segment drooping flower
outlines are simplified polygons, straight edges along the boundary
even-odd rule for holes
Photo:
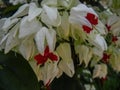
[[[93,30],[93,25],[97,25],[98,23],[98,16],[97,15],[92,8],[89,8],[83,4],[79,4],[78,6],[72,8],[70,12],[70,16],[69,19],[70,23],[74,24],[78,24],[79,26],[83,28],[83,30],[87,33],[91,33],[89,32]]]
[[[59,63],[58,66],[60,68],[61,72],[63,72],[67,74],[68,76],[72,77],[74,74],[75,73],[74,68],[73,59],[72,61],[71,52],[70,45],[67,43],[63,43],[59,45],[56,50],[58,54],[62,59]]]
[[[76,48],[76,52],[79,56],[79,60],[81,65],[84,61],[85,67],[87,67],[92,57],[93,52],[92,51],[90,48],[84,45],[78,45]]]
[[[111,58],[110,56],[109,62],[111,66],[115,71],[120,72],[120,50],[118,48],[114,48],[112,51]]]
[[[49,51],[49,47],[47,45],[44,52],[44,55],[40,54],[37,55],[33,58],[37,61],[37,65],[42,64],[43,64],[49,59],[53,61],[57,61],[58,60],[58,56],[52,52]]]
[[[54,78],[58,76],[59,69],[58,68],[58,60],[53,62],[53,61],[48,58],[48,60],[43,64],[45,65],[40,67],[40,63],[38,66],[35,61],[36,60],[30,60],[29,62],[35,73],[38,79],[38,80],[42,80],[44,84],[44,85],[48,87],[50,84],[54,79]]]
[[[113,32],[111,33],[115,36],[119,35],[120,31],[120,18],[118,16],[114,15],[113,15],[109,17],[107,21],[106,26],[107,30]]]
[[[101,78],[105,78],[107,74],[107,68],[106,64],[96,64],[94,69],[93,72],[93,78],[99,77],[101,80]]]

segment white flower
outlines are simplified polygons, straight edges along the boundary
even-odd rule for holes
[[[75,71],[74,70],[74,66],[73,61],[71,57],[71,52],[70,45],[67,43],[62,43],[64,44],[60,44],[57,48],[56,50],[58,54],[62,59],[59,63],[58,67],[61,69],[59,70],[61,70],[67,74],[68,76],[72,77],[74,75]]]
[[[78,45],[80,46],[76,46],[76,53],[80,54],[79,55],[79,60],[81,65],[84,61],[85,64],[85,67],[87,67],[92,57],[92,53],[93,53],[91,49],[88,47],[84,45]]]
[[[118,16],[114,15],[113,15],[109,17],[107,21],[106,26],[109,32],[110,30],[114,36],[115,36],[119,35],[120,31],[120,18]]]
[[[119,49],[115,49],[115,47],[111,55],[110,60],[109,59],[110,64],[115,71],[119,72],[120,70],[120,50]]]
[[[99,77],[100,78],[105,78],[107,74],[107,68],[106,64],[96,64],[94,69],[93,72],[93,78]]]
[[[41,80],[43,80],[44,84],[44,85],[48,85],[52,82],[55,77],[57,77],[59,69],[58,68],[58,64],[57,66],[58,62],[53,62],[55,63],[48,61],[47,61],[44,66],[45,67],[41,67],[40,70],[42,76]]]
[[[97,25],[98,23],[98,19],[97,15],[92,8],[89,8],[83,4],[79,4],[78,6],[72,8],[70,12],[70,16],[69,19],[70,23],[74,24],[78,24],[81,28],[82,27],[85,32],[90,33],[90,32],[93,28],[93,25]]]
[[[109,17],[107,21],[107,25],[110,26],[117,22],[119,18],[119,17],[116,16],[116,15],[113,15],[109,16]]]
[[[33,69],[35,73],[38,78],[38,80],[42,80],[44,83],[44,85],[48,85],[52,82],[55,77],[57,77],[57,76],[59,72],[58,65],[57,67],[58,62],[54,62],[54,63],[50,60],[49,60],[43,65],[45,66],[39,67],[41,66],[37,65],[35,61],[29,61],[29,62]]]
[[[56,34],[55,30],[46,28],[47,27],[44,27],[40,29],[37,33],[35,37],[36,44],[39,51],[39,52],[43,54],[43,53],[45,49],[45,45],[46,43],[44,42],[47,42],[48,47],[49,45],[50,51],[54,51],[56,40]]]

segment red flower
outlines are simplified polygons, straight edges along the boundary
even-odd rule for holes
[[[44,64],[48,59],[48,58],[53,61],[57,61],[58,59],[57,55],[56,55],[53,53],[49,51],[49,47],[47,45],[44,52],[44,55],[39,54],[34,57],[34,58],[37,62],[37,66],[39,64]]]
[[[87,33],[91,33],[89,32],[93,30],[93,29],[85,25],[82,26],[83,30]]]
[[[98,23],[98,16],[97,18],[94,14],[90,13],[87,13],[86,19],[92,24],[95,25],[99,24]]]
[[[110,55],[106,54],[108,53],[103,53],[103,56],[102,61],[106,63],[108,63],[109,58],[110,60]]]
[[[106,23],[105,25],[108,31],[110,31],[111,26],[108,26]]]
[[[112,38],[112,42],[114,42],[114,43],[118,40],[117,36],[113,36]]]

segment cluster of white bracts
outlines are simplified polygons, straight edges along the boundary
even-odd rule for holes
[[[76,0],[44,0],[40,3],[42,7],[37,7],[39,6],[35,3],[31,2],[30,4],[25,4],[20,7],[15,14],[8,18],[4,18],[0,20],[0,50],[4,49],[6,54],[7,53],[11,50],[13,50],[19,52],[30,64],[38,77],[39,80],[43,80],[45,85],[51,82],[55,77],[59,77],[63,72],[67,74],[67,75],[71,77],[75,74],[73,60],[71,56],[71,48],[69,43],[60,43],[60,45],[55,49],[57,39],[56,34],[60,38],[64,39],[69,40],[68,37],[72,37],[77,43],[74,44],[76,54],[78,54],[80,62],[80,64],[84,63],[86,68],[91,60],[96,58],[96,60],[97,61],[93,60],[92,65],[95,66],[95,71],[94,69],[93,76],[94,78],[99,77],[101,78],[106,76],[107,72],[107,68],[105,64],[98,64],[94,62],[96,62],[100,60],[103,56],[103,52],[107,50],[107,44],[103,36],[101,35],[106,35],[107,33],[105,29],[105,27],[99,19],[98,20],[98,24],[96,25],[92,25],[86,18],[87,13],[92,13],[97,18],[99,17],[98,16],[92,8],[88,8],[86,5],[82,4],[75,6],[78,1]],[[47,60],[43,67],[39,67],[34,59],[34,56],[39,53],[43,55],[45,48],[46,44],[49,48],[51,52],[55,52],[61,59],[61,60],[54,62],[50,60]],[[85,25],[93,29],[90,33],[85,33],[81,25]],[[60,12],[61,9],[64,9],[64,11]],[[16,4],[18,0],[15,1],[14,4]],[[70,8],[70,16],[68,11]],[[116,35],[116,31],[113,31]],[[9,2],[13,2],[12,0]],[[23,0],[20,1],[23,2]]]

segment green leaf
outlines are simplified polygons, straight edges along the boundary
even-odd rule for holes
[[[2,87],[2,90],[40,90],[39,88],[39,84],[37,78],[34,73],[32,69],[26,60],[20,55],[14,52],[11,52],[7,54],[3,54],[3,52],[0,52],[0,64],[2,67],[2,69],[0,69],[0,90],[1,90]]]

